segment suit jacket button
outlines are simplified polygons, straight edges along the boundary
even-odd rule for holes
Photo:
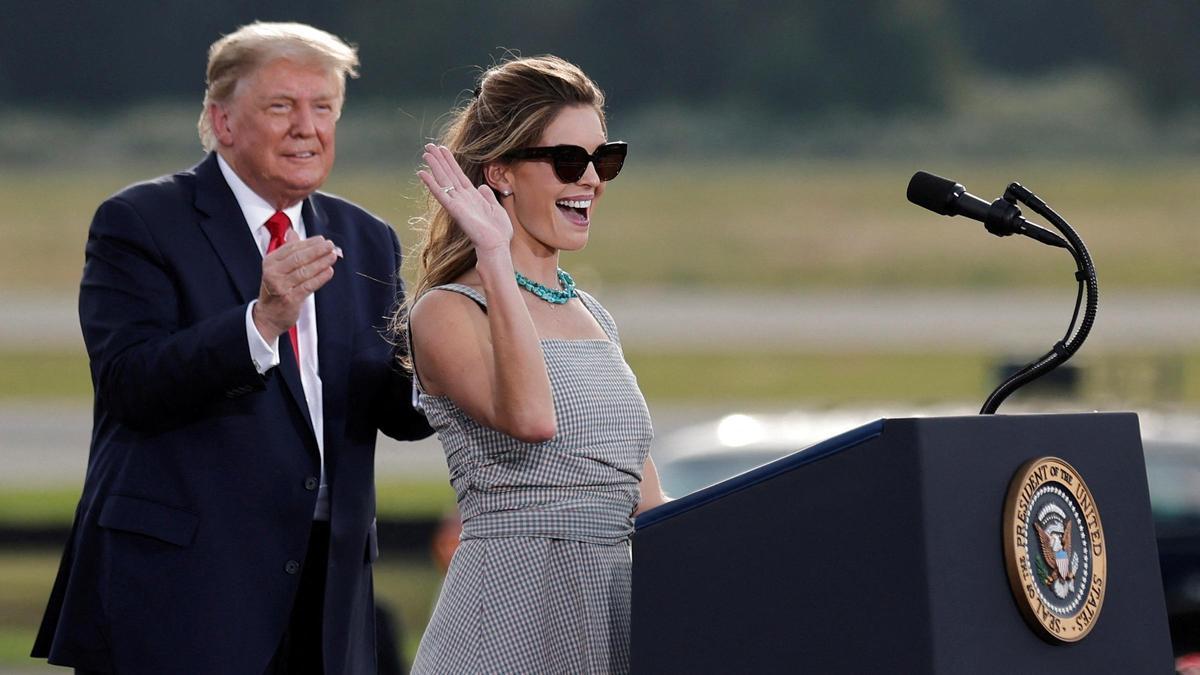
[[[304,488],[309,491],[316,490],[319,486],[319,480],[315,477],[307,477],[304,482]]]
[[[293,575],[297,573],[300,569],[300,563],[294,560],[289,560],[285,565],[285,572],[288,574]]]

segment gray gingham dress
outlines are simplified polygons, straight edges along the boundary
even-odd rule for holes
[[[639,498],[639,483],[653,435],[649,413],[635,378],[625,362],[613,319],[593,297],[579,290],[579,297],[609,339],[541,340],[553,393],[558,434],[541,444],[526,443],[475,422],[449,399],[417,391],[418,402],[441,439],[463,522],[462,536],[415,660],[413,673],[621,673],[629,671],[630,585],[632,515]],[[486,298],[468,286],[452,284],[437,288],[467,295],[486,309]]]

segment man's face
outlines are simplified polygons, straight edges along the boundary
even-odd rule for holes
[[[335,159],[335,126],[340,113],[342,98],[339,76],[320,67],[279,59],[266,64],[240,82],[229,101],[210,105],[209,113],[219,145],[217,150],[244,182],[256,193],[279,210],[298,203],[320,187],[328,176]]]

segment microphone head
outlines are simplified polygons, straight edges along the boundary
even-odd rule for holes
[[[957,215],[957,211],[952,210],[952,206],[965,191],[965,187],[948,179],[922,171],[918,171],[912,177],[907,189],[907,199],[912,203],[942,215],[951,216]]]

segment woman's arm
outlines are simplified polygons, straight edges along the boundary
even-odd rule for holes
[[[430,169],[417,174],[475,246],[478,273],[489,305],[485,315],[468,298],[452,293],[429,293],[415,305],[410,322],[416,367],[424,387],[431,394],[448,396],[476,421],[527,442],[544,442],[556,434],[555,414],[551,388],[537,331],[515,280],[509,245],[512,237],[512,223],[488,185],[473,187],[447,148],[428,145],[424,157]]]
[[[635,511],[636,515],[667,503],[670,499],[664,494],[654,461],[648,456],[644,465],[643,476],[640,484],[641,498]]]

